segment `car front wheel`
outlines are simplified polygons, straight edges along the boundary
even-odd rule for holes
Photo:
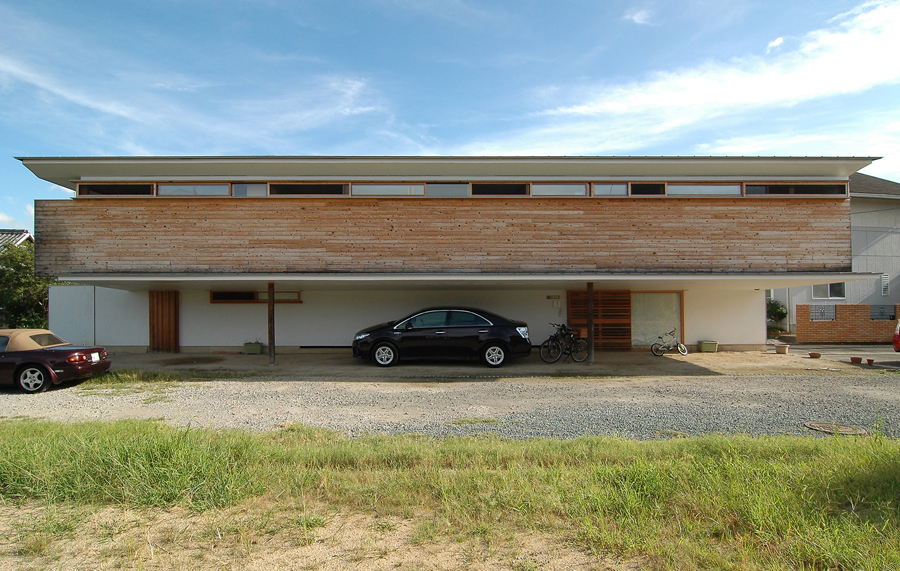
[[[16,378],[18,386],[26,393],[38,393],[45,389],[49,383],[49,375],[42,367],[36,366],[26,366],[17,373]]]
[[[382,343],[375,346],[373,350],[373,360],[378,366],[385,367],[389,367],[395,365],[399,359],[396,347],[389,343]]]
[[[483,362],[488,366],[494,368],[502,366],[506,359],[506,354],[505,350],[502,346],[495,344],[489,344],[483,349],[482,358]]]

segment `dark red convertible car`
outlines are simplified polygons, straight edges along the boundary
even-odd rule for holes
[[[15,385],[27,393],[36,393],[42,391],[50,384],[58,384],[62,382],[94,376],[108,370],[111,364],[104,348],[95,346],[91,347],[72,346],[48,330],[42,329],[0,329],[0,385]]]

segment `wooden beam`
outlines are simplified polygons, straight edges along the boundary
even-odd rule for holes
[[[588,357],[587,361],[590,365],[594,363],[594,347],[595,343],[594,322],[594,297],[593,282],[587,282],[587,318],[588,340]]]
[[[274,282],[269,282],[268,285],[268,335],[269,363],[270,365],[275,364],[275,299]]]

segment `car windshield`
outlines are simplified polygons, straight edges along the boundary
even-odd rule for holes
[[[41,334],[36,334],[29,336],[33,341],[42,347],[46,347],[54,345],[61,345],[67,343],[55,335],[48,333],[43,333]]]
[[[6,349],[9,341],[9,337],[7,336],[0,336],[0,352],[4,352]]]

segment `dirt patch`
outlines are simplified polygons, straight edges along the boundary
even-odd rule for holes
[[[408,518],[338,512],[331,513],[302,506],[283,506],[268,500],[256,500],[234,509],[195,514],[176,509],[135,511],[119,507],[105,507],[94,510],[51,508],[34,505],[0,507],[0,570],[55,570],[125,568],[205,571],[237,568],[252,570],[341,570],[350,568],[364,570],[436,570],[455,569],[478,570],[585,570],[636,571],[644,566],[637,560],[621,562],[588,554],[568,545],[562,538],[535,532],[511,535],[498,531],[453,538],[435,535],[434,515],[424,514]]]
[[[184,357],[165,359],[158,361],[160,365],[165,366],[206,365],[223,363],[226,359],[221,356],[192,356],[188,357]]]

